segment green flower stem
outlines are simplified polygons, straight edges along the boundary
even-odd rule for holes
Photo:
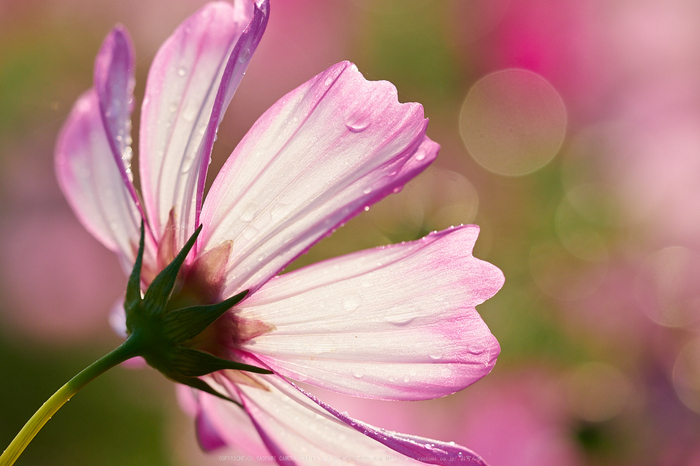
[[[12,466],[27,446],[46,423],[74,394],[91,381],[111,368],[133,357],[140,355],[141,343],[130,337],[119,347],[96,361],[79,373],[54,393],[28,421],[0,457],[0,466]]]

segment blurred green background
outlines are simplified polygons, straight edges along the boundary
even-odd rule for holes
[[[314,247],[294,267],[359,249],[416,238],[454,224],[477,223],[482,229],[474,254],[502,268],[507,280],[502,291],[478,309],[503,348],[493,374],[452,397],[428,402],[404,403],[364,402],[326,394],[328,400],[357,417],[383,427],[458,442],[474,449],[493,465],[700,465],[700,342],[697,331],[700,314],[700,84],[700,6],[693,0],[582,0],[574,3],[551,0],[272,0],[268,29],[218,133],[208,182],[258,116],[284,94],[339,60],[352,60],[369,80],[389,80],[397,86],[400,100],[421,102],[430,121],[428,135],[443,147],[436,163],[399,193],[381,202]],[[118,21],[131,31],[137,52],[137,100],[142,97],[148,67],[160,43],[203,1],[0,0],[0,447],[4,447],[46,398],[82,368],[120,343],[106,322],[109,311],[125,288],[126,281],[114,257],[81,228],[59,191],[53,172],[53,147],[56,135],[77,96],[91,85],[93,59],[104,37]],[[118,367],[85,388],[51,420],[16,464],[178,465],[220,463],[198,451],[190,419],[178,409],[172,385],[153,371]]]

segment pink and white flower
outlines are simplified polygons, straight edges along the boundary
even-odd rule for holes
[[[191,343],[195,347],[225,358],[269,368],[271,375],[225,370],[202,377],[207,383],[244,407],[183,386],[180,392],[184,406],[195,415],[199,440],[205,450],[230,445],[250,453],[274,456],[278,463],[297,464],[307,459],[370,464],[399,452],[411,461],[445,464],[460,461],[484,464],[476,454],[458,445],[391,432],[359,422],[321,402],[291,381],[296,380],[352,395],[387,400],[421,400],[452,394],[490,372],[501,348],[474,308],[497,292],[504,280],[499,268],[471,256],[479,228],[463,225],[429,235],[421,240],[355,253],[278,276],[298,256],[360,211],[398,190],[435,160],[439,147],[425,135],[427,123],[421,104],[398,102],[396,90],[389,82],[367,82],[351,63],[337,63],[282,98],[260,117],[226,162],[203,202],[207,169],[219,122],[267,26],[268,0],[209,3],[183,23],[159,50],[150,69],[142,108],[139,146],[142,201],[132,182],[130,136],[134,59],[133,48],[125,28],[118,26],[108,35],[96,59],[94,86],[78,99],[59,137],[56,150],[56,168],[61,187],[79,219],[94,236],[118,255],[126,271],[132,269],[138,248],[140,222],[146,221],[146,241],[142,277],[143,288],[180,250],[199,224],[203,229],[184,266],[172,300],[184,304],[217,302],[249,289],[249,295]]]

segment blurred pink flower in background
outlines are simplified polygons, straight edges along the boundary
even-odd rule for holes
[[[97,341],[104,332],[104,319],[113,302],[123,291],[123,274],[115,264],[109,264],[110,255],[61,209],[56,209],[53,200],[59,192],[55,183],[55,174],[47,166],[40,170],[30,163],[32,153],[41,150],[42,144],[38,143],[16,150],[23,155],[17,159],[5,163],[2,175],[2,196],[6,207],[0,220],[0,237],[4,246],[0,249],[0,292],[9,299],[0,316],[0,320],[12,330],[12,338],[18,341],[27,339],[53,345],[67,345],[79,341]]]

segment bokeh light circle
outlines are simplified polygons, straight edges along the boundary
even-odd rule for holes
[[[602,422],[619,415],[633,398],[633,384],[619,369],[609,364],[600,362],[590,362],[580,366],[570,373],[565,382],[568,405],[572,412],[582,419],[591,422]]]
[[[697,278],[700,274],[700,255],[691,249],[679,246],[670,246],[655,252],[648,257],[639,269],[636,283],[637,299],[640,307],[651,320],[662,326],[676,328],[691,327],[697,325],[700,321],[700,292],[697,285]]]
[[[459,127],[464,144],[471,155],[485,169],[501,175],[518,176],[529,174],[545,166],[558,152],[563,142],[566,130],[567,118],[566,108],[559,94],[549,82],[538,74],[522,69],[506,69],[485,76],[472,87],[464,101],[460,112]]]
[[[700,340],[697,339],[686,344],[680,352],[674,365],[672,377],[674,387],[678,397],[688,408],[700,414]]]

